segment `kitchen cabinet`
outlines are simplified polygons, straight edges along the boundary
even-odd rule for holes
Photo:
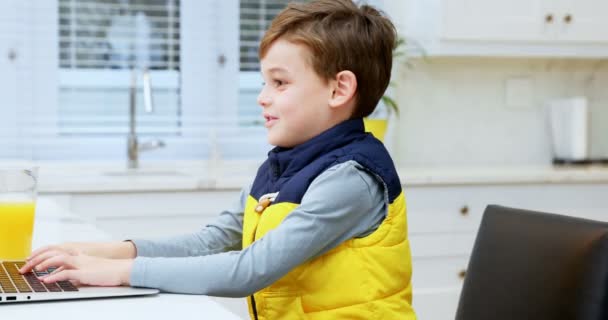
[[[486,1],[466,0],[449,0],[443,2],[442,16],[443,20],[442,27],[442,34],[445,39],[480,40],[544,41],[551,39],[551,34],[554,17],[557,13],[546,7],[545,0],[515,0],[511,1],[493,0]],[[552,19],[551,23],[545,20]]]
[[[604,43],[608,42],[608,19],[605,18],[608,11],[608,2],[603,0],[562,0],[563,4],[561,14],[562,23],[560,32],[558,34],[561,41],[582,42],[593,42]]]
[[[211,190],[207,191],[153,192],[90,193],[76,193],[69,195],[68,205],[71,212],[77,213],[80,217],[92,222],[100,229],[108,233],[112,239],[119,240],[134,238],[143,238],[147,239],[172,236],[197,231],[215,218],[221,211],[230,207],[239,198],[240,190],[232,190],[226,191]]]
[[[405,186],[406,197],[408,205],[408,217],[409,235],[413,259],[413,305],[420,319],[441,320],[454,319],[462,284],[466,274],[466,270],[477,232],[485,207],[489,204],[497,204],[514,207],[562,214],[598,220],[608,221],[608,200],[605,196],[608,192],[608,183],[582,183],[532,184],[515,183],[511,184],[492,184],[437,186]]]
[[[511,1],[495,0],[412,0],[402,9],[407,11],[403,32],[411,43],[418,43],[429,56],[532,56],[555,57],[608,57],[608,21],[603,17],[608,8],[608,2],[601,0],[515,0]]]

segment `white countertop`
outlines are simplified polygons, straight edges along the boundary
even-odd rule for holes
[[[40,180],[39,189],[40,193],[83,192],[132,192],[155,191],[198,191],[205,190],[238,189],[252,181],[260,162],[251,162],[229,163],[222,166],[210,165],[204,162],[176,162],[172,163],[145,165],[137,170],[127,170],[123,164],[91,163],[54,164],[42,163],[36,164],[40,169]]]
[[[219,319],[233,320],[241,319],[229,311],[209,297],[200,295],[166,294],[162,293],[154,296],[136,297],[112,298],[50,302],[39,302],[8,304],[0,305],[0,314],[2,318],[10,318],[28,320],[52,318],[69,319],[88,319],[99,320],[132,318],[141,319],[159,319],[166,320],[177,316],[181,319]],[[109,238],[106,234],[100,231],[92,225],[80,220],[54,199],[46,197],[40,197],[38,201],[34,233],[34,248],[44,245],[69,241],[101,241]]]
[[[176,318],[181,319],[210,319],[237,320],[241,319],[227,311],[219,304],[212,301],[209,297],[194,295],[168,294],[161,294],[153,296],[85,300],[77,300],[54,302],[45,302],[10,304],[4,304],[0,306],[0,314],[3,319],[36,320],[48,319],[77,320],[140,319],[153,320],[164,320]]]
[[[594,165],[595,166],[573,167],[533,166],[476,167],[449,167],[427,168],[399,168],[398,170],[401,181],[404,185],[464,185],[487,184],[557,184],[580,183],[608,183],[608,166],[604,166]]]
[[[41,193],[115,192],[176,191],[236,190],[251,182],[255,175],[259,162],[227,162],[220,166],[209,165],[204,162],[176,162],[172,163],[145,165],[135,173],[125,169],[123,163],[36,163],[40,168],[40,180],[39,189]],[[535,184],[558,183],[608,183],[608,166],[564,167],[546,166],[460,167],[399,167],[398,171],[402,183],[407,186],[462,185],[487,184]]]

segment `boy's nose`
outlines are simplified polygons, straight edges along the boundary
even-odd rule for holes
[[[271,102],[271,98],[264,94],[264,91],[261,91],[257,98],[257,103],[262,107],[267,107],[269,106]]]

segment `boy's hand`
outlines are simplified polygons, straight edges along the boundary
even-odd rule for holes
[[[32,264],[36,270],[45,270],[50,267],[58,267],[55,271],[49,275],[40,277],[43,282],[50,283],[67,280],[80,284],[96,286],[111,286],[130,285],[129,280],[133,259],[109,259],[89,256],[77,253],[73,254],[57,251],[50,251],[45,254],[38,256],[40,262]],[[26,265],[19,271],[26,272],[28,266]],[[30,260],[29,264],[35,260]]]
[[[36,249],[27,259],[29,261],[35,260],[39,256],[44,255],[54,250],[56,255],[59,252],[63,252],[70,255],[81,254],[105,258],[120,259],[135,258],[136,254],[136,250],[134,244],[129,241],[124,242],[71,242],[47,246]],[[40,262],[38,259],[34,265]],[[26,266],[32,265],[29,262]]]
[[[135,246],[130,242],[120,242],[116,243],[67,243],[43,247],[34,251],[27,260],[26,264],[19,270],[22,274],[28,272],[34,268],[38,270],[46,270],[49,266],[58,268],[53,274],[46,277],[46,282],[54,282],[65,278],[77,283],[105,286],[128,285],[132,261],[131,259],[107,259],[116,257],[127,258],[135,258]]]
[[[37,267],[36,270],[42,270],[38,265],[44,261],[54,256],[63,255],[61,254],[70,255],[74,255],[85,254],[81,247],[78,246],[78,244],[66,243],[59,245],[53,245],[40,248],[32,252],[32,253],[26,260],[26,264],[21,268],[19,270],[22,274],[30,271],[35,267]]]

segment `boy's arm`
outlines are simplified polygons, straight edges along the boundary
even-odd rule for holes
[[[383,220],[387,210],[383,185],[371,174],[359,167],[355,161],[339,164],[327,170],[315,179],[302,200],[301,205],[291,212],[279,226],[251,245],[243,250],[198,257],[178,258],[135,258],[129,282],[133,286],[152,287],[171,292],[203,294],[221,296],[240,297],[249,295],[271,284],[299,265],[330,250],[346,240],[372,233]]]
[[[249,194],[250,186],[242,188],[238,201],[228,210],[221,212],[214,222],[210,223],[196,233],[155,240],[147,240],[139,239],[129,240],[136,246],[136,256],[155,257],[177,257],[200,256],[240,249],[242,245],[243,212],[246,201]]]

